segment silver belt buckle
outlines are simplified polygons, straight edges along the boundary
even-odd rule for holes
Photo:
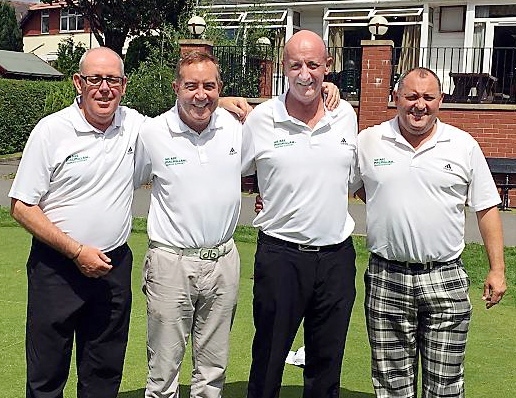
[[[201,248],[199,252],[199,258],[203,260],[215,260],[219,258],[221,254],[220,255],[220,250],[217,248]]]
[[[318,246],[312,246],[308,245],[298,244],[298,249],[299,251],[308,252],[318,252],[320,251],[320,247]]]

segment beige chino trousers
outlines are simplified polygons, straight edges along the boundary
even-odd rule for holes
[[[145,398],[179,397],[179,374],[188,341],[191,335],[192,346],[193,366],[191,380],[191,398],[221,398],[229,352],[229,335],[237,302],[240,268],[240,258],[236,247],[231,240],[233,246],[229,253],[213,261],[175,254],[159,248],[149,248],[144,261],[143,274],[143,288],[147,297],[147,322],[148,330],[147,341],[148,375]]]

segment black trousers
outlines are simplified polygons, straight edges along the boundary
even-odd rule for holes
[[[77,398],[116,398],[121,381],[124,357],[127,344],[131,304],[131,281],[132,253],[127,243],[106,254],[112,261],[113,268],[106,276],[96,279],[83,276],[73,262],[43,243],[33,239],[31,250],[27,264],[28,286],[28,299],[26,333],[26,349],[27,375],[26,398],[62,398],[69,371],[74,338],[75,336],[78,380]]]
[[[355,251],[350,237],[340,244],[322,248],[317,252],[300,251],[295,245],[287,243],[260,233],[255,258],[253,312],[255,331],[252,350],[252,360],[247,398],[278,398],[285,361],[301,322],[304,318],[305,365],[304,370],[304,398],[321,398],[338,397],[340,388],[340,376],[346,337],[352,309],[356,294],[355,287]]]

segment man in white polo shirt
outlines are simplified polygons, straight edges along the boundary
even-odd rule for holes
[[[191,334],[193,362],[191,397],[217,398],[221,396],[227,362],[230,328],[237,301],[240,262],[238,252],[232,238],[239,215],[241,195],[241,124],[228,112],[217,107],[222,84],[218,64],[213,56],[200,52],[192,52],[183,57],[178,64],[173,86],[177,96],[176,106],[154,119],[149,119],[142,128],[137,148],[137,163],[143,167],[137,174],[138,182],[152,180],[152,191],[148,222],[149,248],[146,255],[143,273],[143,288],[147,297],[148,333],[148,375],[145,397],[177,397],[179,393],[179,373],[188,340]]]
[[[133,195],[134,154],[136,137],[144,117],[135,111],[119,105],[126,88],[123,63],[119,56],[110,49],[101,47],[87,51],[81,59],[78,73],[72,78],[79,95],[72,105],[41,120],[33,130],[27,143],[9,195],[12,199],[11,213],[15,219],[33,235],[32,246],[27,265],[28,297],[26,340],[27,379],[26,396],[30,398],[61,397],[68,376],[75,335],[78,382],[77,395],[83,397],[116,398],[121,379],[124,356],[127,342],[131,301],[131,278],[132,254],[126,242],[131,228],[131,203]]]
[[[297,33],[287,42],[284,51],[284,70],[289,82],[289,89],[287,93],[257,106],[249,116],[244,125],[242,158],[244,175],[257,171],[259,189],[263,200],[263,209],[252,224],[259,228],[258,246],[255,258],[253,311],[255,330],[247,398],[276,398],[279,393],[285,361],[297,331],[303,319],[306,360],[304,371],[304,398],[331,398],[339,396],[341,367],[346,336],[355,295],[355,252],[350,235],[355,224],[348,212],[348,184],[355,178],[357,127],[356,115],[350,104],[344,101],[333,111],[325,109],[320,91],[322,82],[332,62],[321,38],[315,33],[305,30]]]
[[[423,397],[464,397],[463,363],[471,310],[468,294],[469,281],[460,256],[464,246],[465,205],[477,214],[479,228],[484,242],[490,267],[484,286],[484,298],[487,309],[498,303],[506,289],[504,265],[502,227],[497,207],[500,198],[479,145],[468,133],[439,121],[437,117],[443,96],[439,79],[430,69],[417,68],[402,75],[394,94],[398,115],[393,119],[362,131],[358,138],[360,174],[365,188],[367,219],[367,245],[371,255],[365,277],[366,287],[365,305],[367,326],[372,353],[372,379],[377,397],[416,397],[417,391],[418,363],[421,359]]]

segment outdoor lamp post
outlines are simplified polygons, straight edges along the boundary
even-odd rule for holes
[[[202,17],[198,16],[192,16],[188,21],[187,25],[190,32],[193,36],[194,38],[198,39],[203,34],[206,29],[206,23],[204,19]]]
[[[370,20],[368,24],[368,28],[370,32],[373,36],[381,36],[385,34],[387,32],[388,28],[388,22],[386,18],[382,16],[375,16],[370,19]]]

